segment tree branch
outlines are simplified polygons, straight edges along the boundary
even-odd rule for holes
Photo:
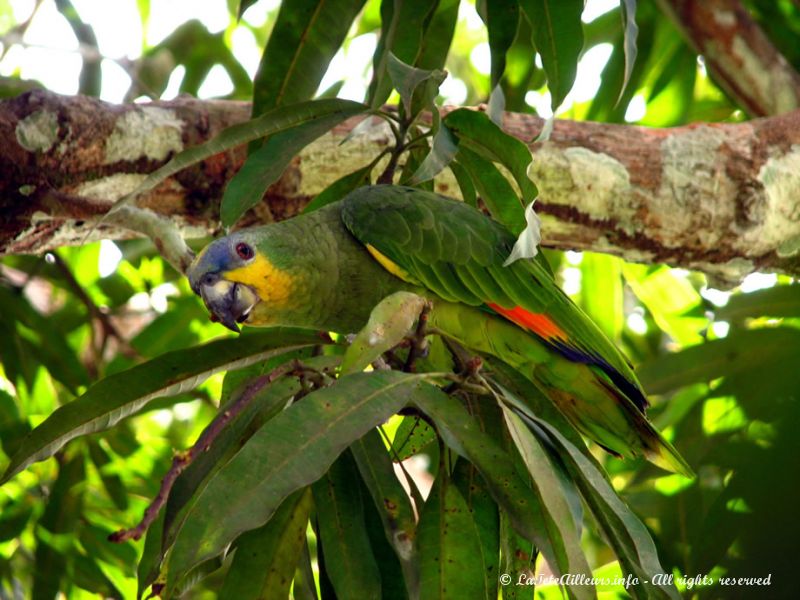
[[[775,47],[752,18],[739,0],[658,0],[663,10],[669,15],[696,51],[704,56],[708,68],[715,80],[745,111],[754,116],[776,115],[800,108],[800,75]]]
[[[632,126],[558,120],[549,141],[530,145],[534,158],[531,174],[541,191],[536,207],[543,219],[544,246],[612,253],[634,261],[669,264],[701,270],[732,282],[755,269],[800,274],[800,110],[779,116],[742,123],[701,124],[662,130]],[[143,178],[185,147],[205,141],[227,126],[250,118],[248,104],[187,98],[144,105],[110,105],[87,97],[64,97],[36,90],[12,100],[0,102],[0,134],[5,143],[0,146],[0,253],[33,253],[84,241],[86,233],[113,202],[136,188]],[[347,121],[301,153],[256,208],[245,217],[242,226],[294,216],[313,197],[336,179],[368,164],[394,140],[390,129],[377,117],[345,144],[338,145],[358,123],[358,118]],[[215,156],[177,174],[140,198],[138,206],[151,209],[181,228],[184,237],[204,236],[218,227],[218,203],[225,185],[244,161],[245,147]],[[506,113],[504,129],[521,140],[536,139],[543,121],[529,115]],[[438,192],[457,197],[459,187],[447,169],[434,186]],[[93,239],[132,235],[104,223],[93,234]]]

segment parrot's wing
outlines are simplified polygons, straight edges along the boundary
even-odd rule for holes
[[[386,269],[407,281],[421,285],[446,300],[476,306],[485,306],[533,333],[569,359],[597,367],[641,412],[647,407],[647,400],[627,360],[590,319],[556,284],[543,258],[519,260],[506,267],[502,266],[515,243],[515,237],[501,225],[467,204],[418,189],[395,186],[362,187],[345,197],[342,212],[345,225]]]

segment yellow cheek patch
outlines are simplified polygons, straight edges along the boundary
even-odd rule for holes
[[[371,245],[367,243],[366,248],[373,258],[379,262],[383,268],[393,275],[409,283],[416,284],[420,283],[404,269],[392,261]]]
[[[224,274],[227,280],[244,284],[250,286],[256,290],[262,302],[276,306],[287,304],[293,288],[294,278],[286,272],[275,267],[267,258],[260,254],[256,254],[254,260],[246,266],[229,271]]]

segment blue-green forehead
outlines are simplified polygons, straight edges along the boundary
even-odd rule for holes
[[[195,267],[200,269],[205,272],[223,270],[228,267],[232,258],[231,251],[231,244],[229,238],[221,238],[208,245],[198,256],[195,262]]]

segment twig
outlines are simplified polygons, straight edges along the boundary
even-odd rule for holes
[[[404,141],[410,124],[406,119],[401,119],[399,123],[399,129],[392,126],[392,130],[395,137],[395,144],[391,151],[390,158],[383,172],[377,179],[377,184],[392,184],[398,163],[400,157],[406,149],[406,145]]]
[[[92,96],[100,96],[101,66],[102,57],[100,54],[96,35],[92,26],[87,23],[81,18],[71,0],[55,0],[57,9],[67,21],[79,42],[95,50],[97,56],[91,58],[83,57],[83,63],[79,79],[79,93]]]
[[[145,209],[130,205],[120,205],[115,209],[108,212],[104,218],[105,222],[144,234],[152,240],[162,257],[180,273],[185,273],[194,258],[194,254],[182,237],[178,229],[172,222],[148,209]]]
[[[146,532],[168,499],[172,487],[179,476],[197,457],[202,452],[208,451],[213,443],[230,421],[239,415],[253,400],[264,387],[279,378],[293,372],[306,369],[297,359],[278,367],[268,374],[256,378],[228,408],[219,414],[206,428],[192,447],[187,451],[175,453],[170,469],[163,479],[158,493],[146,510],[140,522],[133,528],[120,530],[110,535],[108,539],[113,542],[123,542],[130,539],[137,540]]]
[[[420,313],[416,329],[414,334],[410,339],[411,344],[403,370],[406,372],[413,372],[417,358],[423,355],[426,348],[426,341],[428,316],[430,311],[430,306],[426,303],[423,307]]]
[[[134,358],[139,356],[139,354],[122,335],[110,319],[109,315],[102,310],[97,305],[86,292],[74,276],[70,268],[66,263],[56,252],[50,253],[53,257],[54,263],[64,277],[68,286],[86,307],[91,317],[97,320],[100,324],[104,338],[112,337],[117,340],[121,351],[127,358]]]
[[[0,53],[0,61],[5,57],[7,53],[14,44],[13,42],[13,38],[17,37],[21,40],[26,33],[44,0],[36,0],[33,10],[27,19],[17,25],[3,36],[0,40],[3,46],[3,50]]]

